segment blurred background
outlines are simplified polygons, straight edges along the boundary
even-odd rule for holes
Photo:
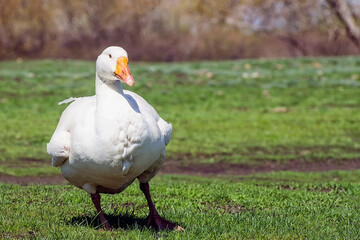
[[[62,58],[93,59],[108,45],[121,45],[129,52],[132,60],[153,61],[175,61],[209,59],[267,58],[279,57],[355,55],[359,53],[360,45],[360,30],[359,26],[360,8],[360,0],[198,0],[119,0],[0,0],[0,60],[19,58]]]

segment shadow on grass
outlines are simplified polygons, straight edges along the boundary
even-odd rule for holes
[[[122,213],[124,214],[108,215],[104,214],[106,218],[113,228],[118,229],[130,230],[133,229],[147,229],[146,227],[147,219],[145,218],[139,218],[129,213]],[[77,217],[73,217],[68,223],[68,224],[78,226],[84,226],[98,229],[102,228],[100,219],[97,214],[94,214],[90,215],[82,215]]]

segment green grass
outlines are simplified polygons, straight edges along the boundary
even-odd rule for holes
[[[145,199],[136,183],[119,195],[103,195],[102,200],[103,210],[116,230],[112,232],[100,230],[99,220],[89,196],[85,192],[68,185],[46,186],[41,185],[25,186],[0,184],[0,211],[0,238],[92,239],[104,238],[109,239],[272,239],[358,239],[360,235],[360,213],[359,209],[360,193],[360,181],[353,182],[353,178],[360,179],[360,170],[350,172],[336,171],[324,173],[294,173],[283,172],[276,176],[272,173],[245,177],[241,179],[213,179],[185,176],[158,176],[151,183],[153,197],[161,215],[185,227],[185,232],[163,232],[157,233],[144,227],[148,210]]]
[[[360,58],[355,57],[339,58],[305,58],[293,59],[171,63],[132,63],[132,71],[137,83],[132,89],[150,102],[158,111],[162,117],[173,124],[174,131],[168,149],[168,159],[184,165],[196,163],[210,164],[219,162],[258,165],[271,161],[281,164],[296,160],[306,162],[341,161],[345,166],[348,161],[360,159]],[[148,211],[145,200],[137,185],[133,184],[121,194],[102,196],[104,211],[117,230],[112,232],[99,230],[99,221],[89,196],[85,192],[68,185],[47,186],[41,185],[22,186],[10,184],[0,184],[0,238],[83,239],[156,239],[358,239],[360,235],[360,170],[310,173],[286,172],[259,173],[247,176],[224,176],[220,178],[163,175],[155,178],[151,183],[153,197],[161,214],[167,218],[178,223],[186,229],[184,233],[169,232],[157,233],[143,227]],[[94,62],[53,60],[19,62],[11,61],[0,62],[0,172],[16,176],[43,175],[54,175],[59,173],[58,169],[50,167],[50,159],[46,152],[46,146],[66,105],[56,106],[63,99],[94,94]]]
[[[169,63],[132,63],[132,71],[137,84],[131,89],[144,97],[156,108],[162,117],[173,124],[174,129],[171,143],[168,147],[168,159],[182,159],[182,164],[197,162],[209,163],[214,162],[224,162],[254,164],[260,164],[264,161],[286,162],[295,159],[305,161],[322,161],[332,159],[358,159],[360,155],[360,57],[348,57],[344,58],[304,58],[294,59]],[[0,62],[0,155],[1,172],[16,174],[21,172],[21,168],[30,164],[35,169],[49,164],[49,158],[46,153],[46,146],[66,105],[56,106],[63,99],[94,94],[94,79],[95,63],[86,61],[40,60],[19,62],[11,61]],[[27,171],[31,174],[40,174],[35,171]],[[191,158],[182,157],[190,153]]]

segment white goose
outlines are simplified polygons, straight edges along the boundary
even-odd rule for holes
[[[159,230],[174,229],[177,225],[159,216],[151,199],[148,182],[153,178],[162,166],[165,159],[165,146],[169,143],[172,126],[162,119],[153,108],[140,96],[130,91],[123,90],[119,79],[132,87],[135,82],[130,72],[127,53],[122,47],[108,47],[98,57],[96,63],[96,96],[64,100],[65,103],[75,100],[63,112],[56,129],[47,147],[48,154],[52,156],[52,166],[61,167],[62,175],[71,183],[89,193],[98,213],[103,226],[107,229],[111,229],[111,225],[107,221],[101,209],[99,193],[119,193],[127,187],[138,177],[140,184],[140,188],[144,193],[148,203],[150,212],[148,219],[147,227],[153,227]]]

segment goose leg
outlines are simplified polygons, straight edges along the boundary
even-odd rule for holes
[[[101,208],[100,198],[100,194],[98,193],[94,193],[96,194],[91,194],[91,198],[98,212],[101,223],[104,229],[108,230],[112,230],[113,229],[106,219]]]
[[[147,226],[148,228],[152,227],[157,230],[164,230],[166,229],[173,230],[177,225],[161,217],[160,216],[157,211],[152,201],[149,188],[149,183],[140,183],[140,188],[141,190],[144,194],[147,200],[150,212],[148,218]],[[179,225],[177,229],[182,229]]]

